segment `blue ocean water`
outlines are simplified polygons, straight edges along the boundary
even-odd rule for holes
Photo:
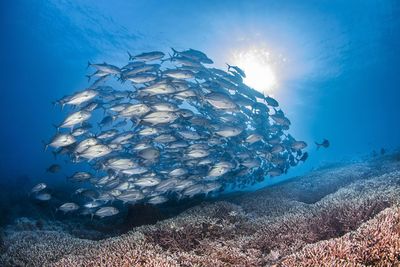
[[[292,122],[290,133],[297,138],[308,142],[309,159],[302,165],[292,169],[283,178],[289,178],[330,162],[358,160],[382,148],[390,151],[398,148],[400,132],[399,118],[400,112],[399,70],[400,54],[400,5],[398,1],[217,1],[44,1],[17,1],[1,2],[1,70],[0,74],[1,90],[0,105],[2,120],[0,135],[0,178],[5,183],[14,183],[24,177],[29,177],[30,184],[36,181],[46,181],[52,184],[66,184],[65,177],[75,170],[73,164],[59,160],[63,170],[56,174],[45,173],[45,169],[54,162],[53,155],[44,151],[43,141],[47,142],[54,133],[53,125],[63,120],[63,114],[59,108],[52,105],[53,101],[87,86],[87,62],[106,62],[120,66],[127,61],[127,51],[134,53],[155,50],[167,51],[171,47],[182,49],[194,48],[205,52],[220,67],[232,61],[238,51],[264,49],[277,60],[271,63],[276,83],[267,92],[275,97]],[[329,138],[331,147],[317,151],[314,142]]]

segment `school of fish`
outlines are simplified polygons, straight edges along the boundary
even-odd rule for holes
[[[172,198],[180,199],[200,195],[210,196],[229,188],[241,188],[287,172],[289,168],[307,159],[306,143],[295,139],[287,132],[291,123],[276,100],[257,91],[244,84],[245,72],[237,66],[228,65],[226,70],[208,67],[213,62],[205,53],[192,49],[181,51],[173,49],[171,54],[155,51],[133,55],[129,54],[129,61],[125,66],[119,67],[105,63],[87,65],[95,71],[87,77],[95,81],[87,88],[55,102],[63,107],[69,106],[70,112],[62,122],[57,125],[57,133],[45,147],[51,147],[55,156],[64,155],[73,163],[82,164],[84,171],[78,171],[67,178],[71,181],[83,184],[74,194],[82,196],[82,203],[65,203],[57,209],[66,212],[71,212],[80,209],[88,214],[93,214],[101,218],[118,214],[118,209],[112,205],[117,201],[130,204],[142,202],[157,205],[165,202]],[[46,185],[42,183],[31,189],[37,199],[47,201],[52,197],[45,191]],[[52,166],[47,171],[57,171],[60,167]]]

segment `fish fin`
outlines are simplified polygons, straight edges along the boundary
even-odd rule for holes
[[[172,52],[173,50],[173,54],[174,56],[178,54],[179,54],[179,52],[173,48],[171,47]]]
[[[91,76],[90,75],[86,75],[87,79],[88,77],[88,82],[90,82],[91,78]]]
[[[49,144],[42,140],[42,144],[44,145],[44,151],[47,151]]]
[[[232,66],[227,63],[226,64],[228,68],[228,72]]]
[[[127,51],[129,58],[129,60],[135,59],[134,58],[132,55],[132,53],[131,55],[129,51]]]
[[[87,69],[88,68],[93,64],[89,62],[91,61],[88,61],[87,65]]]
[[[318,144],[316,141],[315,143],[317,146],[317,150],[319,150],[319,148],[320,148],[322,144]]]

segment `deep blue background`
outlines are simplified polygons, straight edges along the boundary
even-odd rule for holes
[[[220,66],[229,61],[230,54],[233,49],[264,44],[271,48],[271,53],[283,54],[289,61],[279,69],[279,86],[273,93],[293,123],[291,131],[295,137],[306,140],[309,144],[310,160],[305,165],[289,173],[293,175],[302,172],[326,162],[349,160],[368,154],[374,149],[396,149],[400,143],[400,52],[400,1],[388,1],[232,1],[81,1],[77,4],[67,1],[1,1],[0,84],[1,91],[0,102],[1,125],[0,136],[0,179],[12,178],[25,174],[35,179],[46,178],[45,168],[53,162],[51,153],[43,151],[42,140],[48,141],[54,132],[53,123],[59,123],[63,116],[59,108],[53,108],[51,102],[86,86],[87,60],[121,65],[127,60],[126,51],[137,52],[159,49],[165,51],[170,47],[199,49],[207,53]],[[328,150],[316,151],[312,141],[329,138],[332,145]],[[72,167],[64,167],[63,171],[51,179],[60,179],[70,173]]]

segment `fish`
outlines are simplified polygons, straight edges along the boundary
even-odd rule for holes
[[[49,166],[46,170],[46,172],[55,173],[60,171],[61,170],[61,166],[57,164],[53,164]]]
[[[144,177],[139,179],[134,182],[135,185],[141,187],[150,187],[158,185],[161,181],[161,180],[155,177]]]
[[[171,177],[181,177],[187,174],[189,172],[186,169],[182,168],[179,168],[175,169],[169,172],[168,175]]]
[[[163,196],[155,196],[151,198],[146,202],[153,205],[156,205],[164,203],[168,201],[168,198],[167,198]]]
[[[36,185],[31,189],[31,193],[37,193],[47,188],[47,184],[43,183],[40,183]]]
[[[138,84],[151,82],[156,80],[158,76],[152,73],[139,73],[135,75],[127,77],[127,81],[128,80],[134,83]]]
[[[172,48],[174,55],[178,55],[200,62],[207,64],[212,64],[213,62],[212,60],[208,58],[206,54],[200,51],[192,49],[190,49],[178,52],[178,51]]]
[[[144,117],[143,116],[142,121],[149,123],[153,125],[170,123],[174,121],[178,118],[178,115],[176,113],[164,111],[155,111],[157,112],[152,112]]]
[[[101,218],[113,216],[118,214],[119,212],[120,211],[116,208],[111,206],[107,207],[103,207],[99,209],[95,212],[95,215]]]
[[[266,173],[272,177],[278,176],[282,174],[283,173],[282,169],[278,168],[273,168],[271,169]]]
[[[99,143],[99,141],[95,138],[87,138],[78,143],[74,150],[75,154],[77,154],[81,153],[90,147],[91,147]]]
[[[243,130],[237,127],[226,126],[222,127],[214,132],[217,134],[223,137],[230,138],[228,137],[233,137],[239,135],[242,131]]]
[[[306,152],[297,160],[300,161],[305,162],[308,158],[308,152]]]
[[[324,139],[322,143],[319,143],[315,142],[315,143],[317,146],[317,150],[321,147],[327,148],[331,145],[330,144],[329,140],[325,139]]]
[[[91,113],[85,110],[80,110],[69,115],[58,128],[73,128],[75,125],[80,124],[87,120],[91,117]]]
[[[66,213],[75,211],[79,209],[79,207],[76,203],[70,202],[68,202],[63,204],[56,210],[64,211],[62,212]]]
[[[69,201],[63,210],[78,210],[101,218],[118,214],[117,208],[135,203],[161,204],[173,199],[189,198],[201,195],[207,197],[218,195],[226,190],[245,187],[283,174],[308,158],[307,143],[290,136],[291,121],[280,107],[277,99],[262,93],[245,84],[246,74],[241,67],[228,64],[226,70],[208,66],[214,62],[203,52],[190,48],[179,50],[173,49],[167,58],[166,53],[159,51],[144,52],[133,55],[129,53],[129,61],[119,66],[106,63],[88,63],[95,70],[87,76],[98,79],[89,85],[54,102],[71,110],[56,127],[56,132],[46,148],[50,147],[52,153],[76,165],[78,169],[67,177],[67,181],[81,183],[73,195],[76,207]],[[34,197],[47,193],[45,188],[34,191]]]
[[[141,200],[145,197],[140,191],[136,190],[129,190],[131,191],[126,191],[116,197],[117,199],[123,201],[121,202],[128,203],[126,202],[132,203]]]
[[[229,72],[231,68],[232,69],[240,75],[241,77],[246,78],[246,74],[245,73],[242,69],[237,66],[233,66],[228,64],[225,64],[228,66],[228,70]]]
[[[147,113],[151,110],[146,104],[133,104],[125,107],[124,109],[119,112],[118,116],[130,118],[130,117],[139,116],[139,117]]]
[[[98,124],[99,127],[101,128],[112,124],[112,123],[115,119],[115,117],[113,116],[109,116],[111,115],[104,117],[103,118]]]
[[[222,176],[228,172],[234,167],[232,163],[223,161],[215,164],[210,170],[207,175],[208,177],[213,178],[218,178],[216,177]]]
[[[98,94],[98,92],[92,89],[88,89],[81,92],[79,92],[70,97],[65,103],[65,104],[77,106],[89,101],[96,97]]]
[[[263,140],[263,136],[258,134],[250,134],[250,135],[246,137],[245,142],[249,143],[250,144],[256,143],[257,142]]]
[[[76,141],[75,137],[70,134],[64,134],[60,133],[60,134],[55,135],[51,142],[50,143],[46,145],[46,149],[49,146],[56,148],[69,146],[70,145],[76,142]]]
[[[291,144],[291,148],[296,151],[304,149],[306,146],[307,148],[307,146],[306,142],[302,141],[295,141]]]
[[[95,200],[84,204],[83,206],[86,208],[90,209],[97,208],[103,205],[104,203],[104,202],[99,200]]]
[[[180,79],[191,79],[195,77],[194,73],[188,70],[170,69],[165,71],[164,70],[163,75],[164,75],[171,78]]]
[[[42,201],[49,201],[51,199],[51,195],[48,193],[39,193],[41,194],[37,194],[35,197],[35,199]]]
[[[159,51],[154,51],[150,52],[146,52],[132,56],[128,51],[129,59],[130,60],[137,60],[146,62],[147,61],[152,61],[162,59],[165,55],[163,52]]]
[[[188,151],[186,155],[190,158],[202,158],[206,157],[211,153],[207,150],[203,149],[192,149]]]
[[[128,158],[110,158],[112,159],[108,159],[104,164],[104,166],[108,169],[112,169],[118,171],[129,169],[131,169],[137,166],[137,164],[130,159]]]
[[[91,160],[97,158],[102,157],[111,153],[112,151],[112,149],[108,146],[101,144],[97,144],[92,146],[91,146],[79,154],[77,155],[80,157],[87,158],[85,159]]]
[[[183,195],[187,197],[192,197],[199,194],[204,193],[204,189],[205,189],[203,185],[201,184],[196,184],[187,188],[183,191]]]
[[[102,72],[112,74],[118,74],[120,73],[120,69],[117,67],[113,65],[105,63],[101,64],[93,64],[89,62],[88,63],[88,67],[93,67]]]
[[[91,173],[82,171],[78,171],[80,172],[76,172],[71,176],[67,178],[70,180],[76,182],[81,182],[90,180],[93,177]]]
[[[160,152],[157,149],[153,148],[147,148],[142,150],[137,154],[142,158],[148,160],[154,160],[160,156]]]
[[[237,109],[237,105],[225,94],[219,93],[210,93],[204,96],[204,97],[207,102],[212,106],[217,109],[228,110],[233,110]]]

